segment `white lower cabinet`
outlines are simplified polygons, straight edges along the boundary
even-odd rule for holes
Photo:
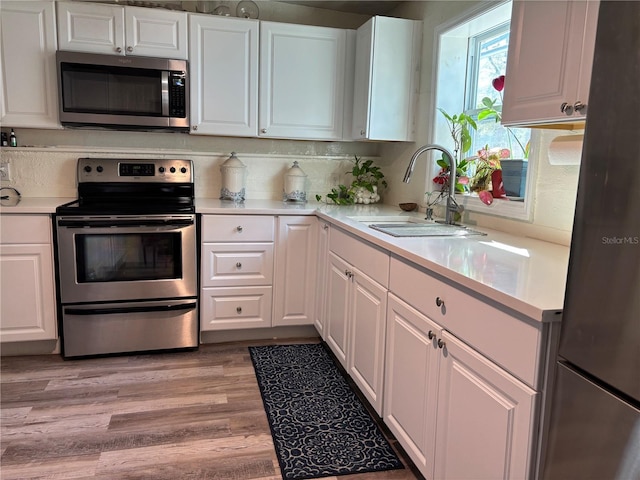
[[[387,287],[389,255],[336,229],[332,229],[329,238],[329,256],[327,276],[327,291],[325,319],[326,341],[344,368],[376,411],[381,415],[384,371],[384,354],[386,319]]]
[[[273,278],[274,244],[274,216],[232,215],[202,215],[201,295],[200,324],[201,331],[226,330],[271,327]]]
[[[326,341],[325,317],[326,305],[325,301],[327,289],[328,261],[328,245],[330,228],[329,223],[319,219],[318,224],[317,251],[317,265],[316,288],[316,297],[314,317],[314,324],[316,329],[322,338]]]
[[[540,393],[487,357],[494,356],[510,368],[527,373],[517,357],[529,355],[526,338],[519,338],[517,328],[512,339],[494,328],[497,321],[508,333],[510,323],[517,325],[525,322],[511,318],[461,291],[399,261],[392,259],[388,300],[383,419],[425,478],[444,479],[525,479],[533,476],[538,430],[536,405]],[[464,327],[480,320],[493,338],[493,345],[483,343],[486,334]],[[521,350],[511,345],[507,356],[501,343],[521,341]],[[534,342],[537,337],[534,329],[521,331]],[[538,350],[529,360],[536,365]]]
[[[57,328],[51,218],[47,215],[0,215],[0,341],[5,342],[21,341],[50,340],[57,338]]]
[[[274,305],[273,326],[290,325],[312,325],[314,321],[314,308],[316,288],[317,232],[317,220],[315,216],[281,216],[277,218],[276,260],[274,290]]]
[[[201,331],[230,330],[284,326],[312,325],[314,321],[317,255],[317,220],[315,216],[231,215],[202,215],[201,273]]]

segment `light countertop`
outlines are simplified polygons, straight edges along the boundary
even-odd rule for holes
[[[387,250],[393,255],[400,257],[527,316],[536,321],[560,321],[563,306],[569,255],[569,247],[474,226],[470,227],[488,235],[456,238],[450,237],[394,237],[370,228],[366,223],[353,219],[353,217],[382,216],[414,216],[423,219],[425,214],[403,212],[397,207],[381,205],[365,206],[345,206],[323,205],[317,210],[316,215],[357,236]]]
[[[55,212],[56,207],[74,200],[76,198],[54,197],[22,197],[18,198],[14,196],[13,192],[7,192],[7,195],[13,195],[8,199],[4,200],[0,200],[0,213],[5,214],[50,214]],[[1,191],[4,195],[5,190]]]
[[[398,207],[386,205],[367,205],[341,206],[320,204],[313,202],[302,204],[270,200],[247,200],[242,203],[199,197],[196,201],[196,212],[204,214],[306,215],[315,215],[422,268],[426,269],[526,316],[536,321],[560,321],[563,305],[569,254],[569,247],[474,226],[470,228],[484,232],[487,236],[475,236],[463,238],[441,237],[394,237],[372,229],[366,224],[352,217],[377,216],[413,216],[423,218],[424,214],[402,212]],[[53,214],[57,206],[75,200],[71,198],[23,198],[18,202],[13,198],[0,201],[0,212],[4,214]]]

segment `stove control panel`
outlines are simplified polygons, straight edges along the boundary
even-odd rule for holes
[[[118,182],[135,183],[139,182],[158,183],[193,183],[193,165],[191,160],[173,159],[131,159],[109,158],[78,158],[77,175],[78,183],[91,182]]]

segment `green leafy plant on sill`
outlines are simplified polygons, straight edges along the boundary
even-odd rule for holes
[[[466,186],[469,180],[467,176],[468,164],[468,160],[464,156],[470,149],[472,145],[472,141],[471,130],[477,130],[477,125],[474,119],[469,115],[463,112],[459,114],[450,115],[443,108],[438,108],[446,120],[454,145],[453,154],[456,159],[456,184],[455,188],[457,192],[462,193],[466,192]],[[449,187],[450,169],[450,160],[446,155],[442,154],[440,159],[436,160],[441,169],[432,181],[440,186],[440,191],[448,191]]]
[[[332,188],[331,192],[326,195],[326,203],[334,203],[340,205],[349,205],[357,203],[369,204],[378,202],[380,198],[379,188],[388,186],[384,179],[384,175],[379,167],[374,165],[372,160],[367,160],[363,161],[354,155],[355,161],[354,165],[349,173],[353,176],[353,180],[349,186],[341,184],[336,187]],[[316,201],[322,202],[322,195],[316,195]]]

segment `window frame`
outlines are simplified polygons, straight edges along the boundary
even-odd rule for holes
[[[469,39],[475,36],[504,24],[509,25],[511,16],[511,0],[505,2],[479,5],[452,19],[436,27],[434,31],[434,67],[432,71],[432,83],[435,87],[431,94],[432,106],[432,138],[434,143],[451,147],[452,141],[444,118],[436,106],[452,114],[463,111],[468,104],[468,91],[466,79],[469,66],[468,59]],[[456,202],[472,212],[532,222],[535,191],[535,182],[537,166],[536,156],[539,142],[539,135],[534,128],[531,132],[530,147],[524,201],[495,200],[490,206],[482,203],[477,196],[468,194],[456,194]],[[465,36],[466,49],[463,61],[458,61],[456,70],[451,64],[451,51],[456,52],[460,55],[462,40]],[[440,170],[432,156],[432,167],[429,171],[430,175],[427,179],[427,191],[432,191],[438,188],[431,180]],[[454,79],[460,72],[464,72],[464,83]],[[452,89],[459,98],[452,101]],[[443,57],[447,58],[448,67],[444,67]],[[457,95],[461,90],[463,95]],[[448,88],[449,92],[443,92]]]

